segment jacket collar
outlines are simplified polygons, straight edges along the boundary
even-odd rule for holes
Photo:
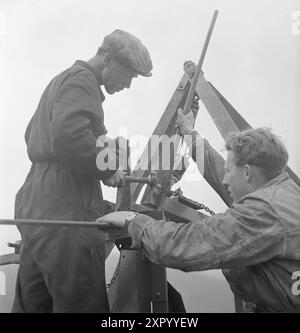
[[[262,189],[268,187],[275,184],[281,183],[283,181],[288,179],[289,177],[287,173],[285,172],[283,172],[259,188]]]
[[[252,194],[256,193],[256,192],[269,187],[275,184],[279,184],[284,181],[291,178],[289,176],[286,172],[282,172],[282,173],[275,177],[265,184],[260,187],[254,191],[250,193],[245,195],[235,202],[234,202],[232,207],[234,207],[234,204],[238,204],[242,202],[243,200],[249,196],[254,195]]]
[[[100,95],[102,102],[105,100],[105,95],[104,95],[100,86],[101,86],[101,83],[97,77],[96,73],[95,72],[91,66],[87,63],[81,60],[77,60],[75,63],[75,65],[81,66],[85,68],[94,74],[95,77],[98,83],[100,92]]]

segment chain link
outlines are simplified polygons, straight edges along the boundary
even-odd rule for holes
[[[173,191],[171,191],[171,198],[177,199],[179,202],[184,204],[194,209],[199,210],[204,210],[210,214],[212,217],[216,213],[203,204],[190,199],[183,196],[183,192],[180,187],[177,190]]]
[[[119,274],[120,268],[120,262],[119,262],[112,277],[110,282],[106,284],[106,289],[109,289],[111,285],[115,282]]]

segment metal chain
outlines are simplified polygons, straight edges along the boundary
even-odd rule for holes
[[[210,214],[212,216],[214,216],[216,213],[213,211],[209,209],[210,208],[202,204],[204,210]]]
[[[181,189],[179,187],[177,190],[173,191],[171,191],[172,198],[176,199],[181,203],[182,203],[194,209],[199,210],[204,210],[210,214],[212,217],[216,213],[203,204],[190,199],[183,196],[183,193]]]
[[[120,262],[118,262],[118,264],[112,277],[110,282],[106,284],[106,289],[109,289],[111,285],[115,282],[119,274],[120,268]]]

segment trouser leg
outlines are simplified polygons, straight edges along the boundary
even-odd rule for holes
[[[27,242],[25,240],[23,247],[16,283],[15,292],[15,297],[12,309],[12,313],[45,313],[52,312],[52,299],[48,291],[44,278],[35,261],[32,255],[29,250]]]
[[[105,283],[105,272],[104,235],[87,228],[75,228],[62,231],[59,236],[52,237],[45,240],[44,250],[36,254],[36,260],[39,267],[43,273],[48,289],[53,301],[53,312],[70,312],[74,313],[83,312],[109,312],[109,307]]]
[[[105,283],[105,248],[104,235],[100,232],[86,228],[63,228],[59,232],[51,235],[35,235],[34,239],[24,241],[17,281],[15,299],[12,311],[17,312],[109,312],[109,306]]]

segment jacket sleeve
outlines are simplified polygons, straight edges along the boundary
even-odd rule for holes
[[[50,127],[51,147],[52,153],[56,159],[70,168],[83,173],[95,173],[100,179],[104,180],[112,176],[116,170],[104,170],[100,171],[96,166],[96,159],[100,149],[96,147],[96,142],[97,138],[94,133],[105,134],[106,130],[103,123],[103,113],[101,114],[101,107],[99,98],[94,88],[89,81],[83,77],[69,79],[60,89],[53,106]],[[110,158],[115,158],[115,154],[112,150]]]
[[[186,223],[177,223],[163,220],[157,221],[145,215],[138,215],[129,225],[128,230],[132,237],[132,243],[134,248],[142,248],[151,261],[158,264],[163,264],[169,267],[180,269],[184,271],[197,271],[222,268],[238,268],[263,262],[281,253],[284,234],[283,228],[277,215],[270,204],[261,199],[252,197],[241,204],[236,204],[234,208],[229,208],[225,213],[206,218],[200,221]]]
[[[196,164],[198,169],[201,173],[205,179],[216,192],[228,206],[231,206],[232,200],[229,195],[227,190],[222,183],[224,176],[224,166],[225,162],[223,158],[209,143],[209,142],[202,137],[195,131],[192,136],[192,157]]]
[[[224,165],[225,163],[223,157],[210,145],[208,141],[203,138],[197,131],[193,131],[191,135],[184,136],[185,141],[189,150],[191,156],[196,164],[199,171],[204,178],[209,184],[216,192],[226,204],[227,206],[231,206],[232,200],[227,190],[222,183],[224,176]],[[173,177],[178,181],[179,181],[188,167],[189,163],[188,159],[186,157],[183,164],[184,168],[180,170],[173,171]]]

